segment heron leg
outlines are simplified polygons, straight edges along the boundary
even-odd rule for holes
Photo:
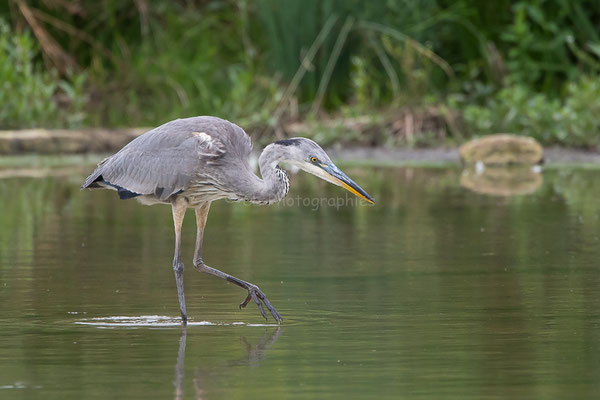
[[[278,324],[282,322],[282,318],[269,301],[264,293],[255,285],[240,279],[214,268],[210,267],[203,262],[202,257],[202,253],[203,235],[210,206],[210,201],[195,209],[196,216],[197,232],[196,245],[194,259],[194,266],[197,271],[213,275],[248,290],[248,294],[245,300],[240,304],[240,308],[244,308],[252,300],[256,303],[263,317],[267,319],[263,304],[268,309],[275,320]]]
[[[184,292],[184,283],[183,281],[184,265],[181,259],[180,253],[181,241],[181,233],[182,225],[185,214],[187,208],[187,204],[183,198],[179,198],[172,202],[172,208],[175,233],[175,247],[173,263],[173,267],[177,286],[179,303],[182,320],[182,324],[187,326],[187,317]]]

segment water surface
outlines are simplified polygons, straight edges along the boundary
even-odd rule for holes
[[[173,235],[170,208],[163,206],[144,207],[133,201],[120,201],[113,191],[79,192],[80,183],[91,168],[54,166],[43,173],[5,173],[0,183],[0,399],[120,398],[285,399],[409,398],[413,399],[596,398],[600,395],[600,201],[600,170],[571,167],[545,171],[537,189],[517,196],[489,196],[461,187],[461,171],[456,168],[343,168],[377,200],[376,207],[364,206],[338,188],[304,175],[295,175],[290,195],[282,205],[266,207],[220,202],[212,206],[205,237],[205,262],[260,286],[285,319],[281,328],[262,318],[253,304],[240,311],[237,306],[246,296],[240,288],[194,270],[191,264],[195,230],[193,213],[189,213],[184,224],[183,248],[186,264],[185,283],[190,326],[184,331],[178,324],[178,303],[171,264]]]

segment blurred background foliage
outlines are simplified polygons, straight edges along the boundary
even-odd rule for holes
[[[503,132],[531,135],[546,143],[596,148],[600,141],[600,3],[596,0],[545,0],[484,2],[472,0],[367,1],[351,0],[130,0],[10,0],[0,6],[0,100],[0,128],[153,125],[179,117],[210,114],[230,119],[269,138],[287,134],[286,123],[314,122],[308,134],[319,135],[331,141],[381,145],[421,145],[462,140],[467,136]],[[368,123],[333,125],[330,120],[364,121],[366,116]]]

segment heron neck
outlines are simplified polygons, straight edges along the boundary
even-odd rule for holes
[[[285,197],[289,190],[289,179],[287,173],[279,167],[279,163],[282,159],[280,154],[276,151],[276,146],[272,144],[264,149],[259,158],[259,166],[261,177],[257,183],[254,198],[248,199],[248,201],[259,204],[271,204],[279,201]]]

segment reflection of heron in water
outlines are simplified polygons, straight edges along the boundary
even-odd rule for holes
[[[176,366],[175,367],[175,378],[174,382],[175,388],[175,399],[178,400],[183,398],[183,391],[185,371],[184,365],[186,342],[187,331],[186,327],[183,327],[180,336],[179,347]],[[201,399],[201,396],[196,396]]]
[[[263,335],[253,347],[243,335],[240,340],[242,341],[247,351],[247,356],[242,359],[229,362],[227,366],[249,365],[256,366],[265,356],[267,351],[277,340],[281,332],[281,328],[277,327],[268,335],[266,329]],[[187,330],[184,325],[181,332],[176,366],[175,367],[175,378],[174,382],[175,390],[175,400],[183,399],[185,378],[185,370],[184,363],[186,347],[186,342]],[[204,399],[204,391],[202,388],[202,375],[198,367],[194,379],[194,384],[196,395],[196,399]]]

